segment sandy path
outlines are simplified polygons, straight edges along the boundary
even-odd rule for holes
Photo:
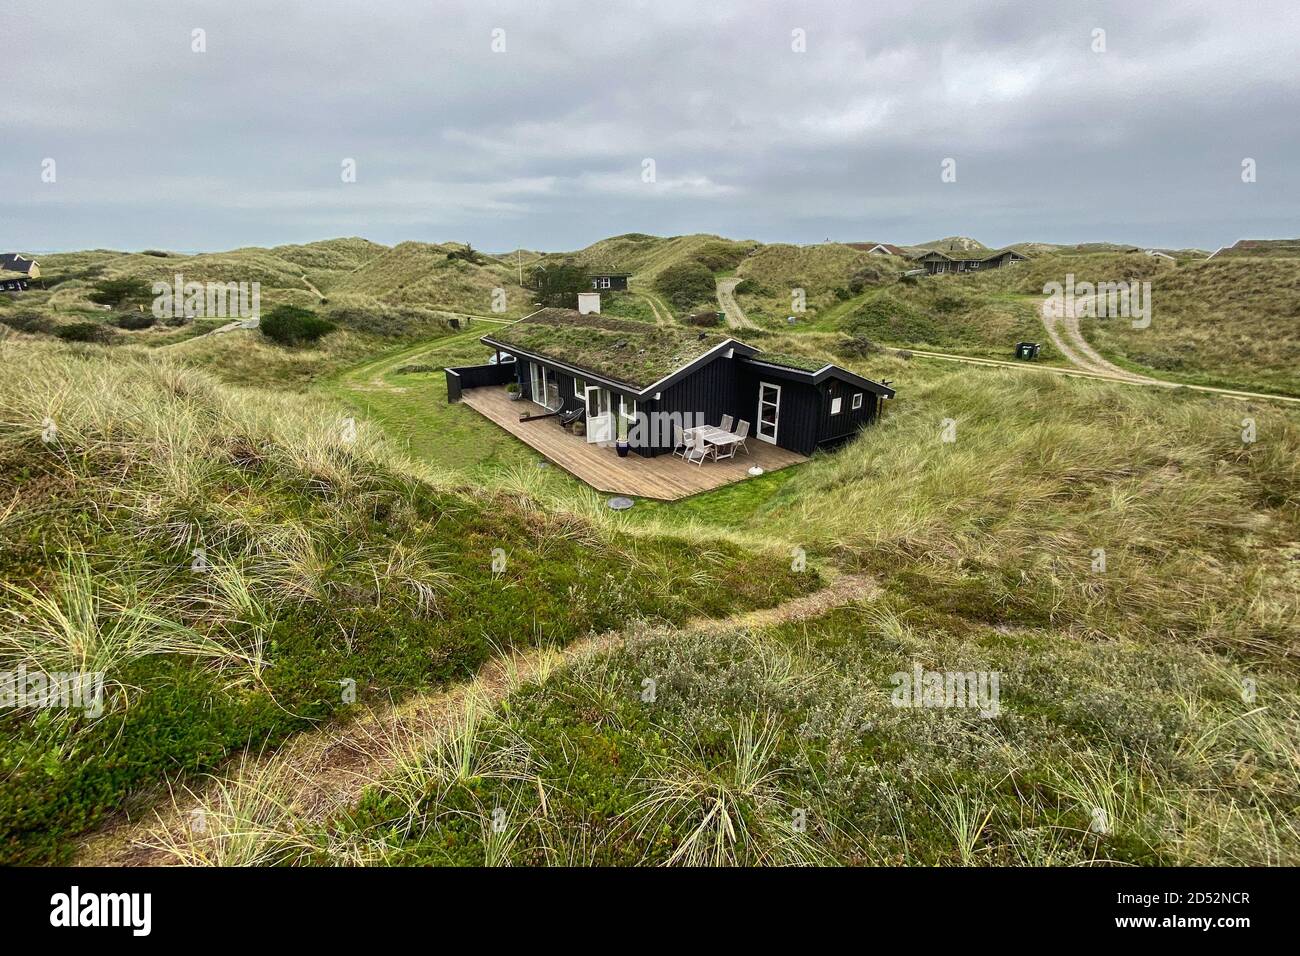
[[[728,326],[734,329],[756,329],[759,327],[748,319],[739,306],[734,296],[734,291],[736,287],[742,280],[736,277],[718,279],[716,284],[718,301],[726,316]]]
[[[1159,380],[1123,369],[1107,360],[1088,343],[1082,334],[1079,323],[1079,313],[1083,311],[1086,303],[1095,303],[1096,296],[1075,301],[1073,310],[1066,310],[1065,316],[1054,316],[1047,307],[1048,300],[1044,300],[1040,313],[1046,330],[1056,348],[1075,366],[1086,371],[1118,379],[1147,383],[1158,383]]]

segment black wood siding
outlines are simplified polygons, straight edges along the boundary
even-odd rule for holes
[[[805,455],[811,455],[817,446],[822,397],[817,387],[807,382],[800,382],[765,373],[762,369],[746,365],[741,369],[739,395],[742,409],[736,418],[748,420],[751,424],[749,441],[756,440],[757,431],[759,384],[767,383],[781,388],[778,410],[778,422],[776,440],[778,446]]]
[[[719,425],[723,415],[730,414],[736,419],[753,416],[743,414],[744,401],[741,386],[741,374],[734,359],[719,356],[686,378],[663,391],[658,402],[650,410],[681,415],[683,421],[698,421],[702,415],[704,424]],[[660,448],[656,453],[671,449]]]
[[[832,447],[852,439],[861,428],[871,423],[876,416],[878,396],[871,392],[863,390],[851,383],[830,377],[821,383],[822,403],[820,419],[817,430],[817,444],[822,447]],[[831,414],[832,400],[837,397],[842,399],[840,414]],[[852,401],[855,394],[862,394],[862,407],[856,411],[852,407]]]
[[[706,424],[718,425],[724,415],[750,422],[749,441],[757,441],[758,399],[760,381],[781,387],[776,444],[802,455],[811,455],[819,448],[832,448],[849,440],[878,416],[881,400],[876,394],[837,378],[828,378],[819,385],[793,379],[722,355],[660,393],[660,397],[639,400],[638,412],[649,416],[656,412],[680,415],[683,421],[696,421],[700,415]],[[650,427],[648,417],[642,433],[651,444],[634,447],[635,453],[648,457],[671,452],[671,435]],[[564,410],[586,407],[583,394],[575,394],[575,375],[555,368]],[[521,390],[530,397],[530,360],[516,362]],[[609,388],[616,411],[620,395],[633,400],[636,396]],[[834,397],[842,398],[841,413],[832,416],[831,405]],[[853,396],[863,394],[862,408],[852,409]]]

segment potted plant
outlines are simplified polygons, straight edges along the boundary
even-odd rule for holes
[[[516,401],[523,397],[518,382],[511,382],[506,385],[506,391],[510,400]]]

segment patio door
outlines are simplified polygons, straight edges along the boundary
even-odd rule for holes
[[[598,386],[589,386],[585,389],[586,415],[586,439],[588,443],[606,443],[614,441],[614,421],[610,391]]]
[[[760,381],[758,401],[756,435],[758,439],[771,444],[776,444],[778,426],[779,422],[780,386]]]
[[[532,393],[532,398],[534,402],[550,411],[559,409],[561,403],[558,376],[554,369],[544,367],[533,361],[530,366]]]

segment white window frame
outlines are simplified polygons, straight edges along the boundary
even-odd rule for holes
[[[858,410],[862,408],[864,395],[860,392],[854,394],[852,401],[852,410]]]
[[[598,289],[610,289],[612,283],[610,277],[602,277],[598,279]]]
[[[586,396],[586,388],[587,384],[585,379],[574,377],[574,397],[585,400]]]
[[[842,413],[842,397],[836,396],[837,397],[832,397],[830,414],[833,416]]]
[[[755,426],[755,437],[759,440],[775,445],[777,441],[777,436],[779,429],[781,386],[760,380],[758,394],[758,402]],[[772,428],[772,434],[768,436],[763,434],[764,425],[762,413],[764,402],[763,396],[765,388],[774,390],[776,396],[774,401],[768,403],[774,405],[774,412]]]

